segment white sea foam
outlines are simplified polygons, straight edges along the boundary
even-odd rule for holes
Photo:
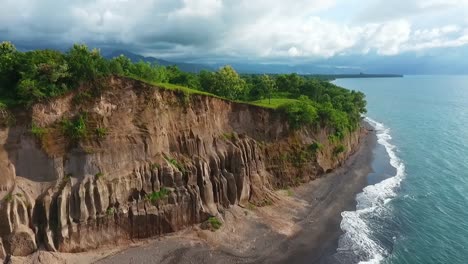
[[[338,252],[348,252],[350,251],[366,260],[359,263],[380,263],[388,253],[384,247],[374,240],[372,235],[373,229],[378,227],[369,225],[368,217],[384,217],[388,210],[388,204],[396,195],[396,190],[405,175],[405,167],[403,163],[396,155],[396,147],[390,143],[391,138],[390,129],[385,127],[384,125],[369,118],[364,119],[374,127],[377,135],[378,143],[384,146],[390,158],[390,163],[396,170],[396,175],[377,184],[368,186],[356,197],[357,203],[356,211],[347,211],[342,213],[341,228],[345,234],[341,237]]]

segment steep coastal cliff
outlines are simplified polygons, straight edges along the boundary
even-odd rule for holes
[[[306,127],[296,130],[291,129],[285,116],[281,112],[246,104],[232,102],[208,96],[191,94],[154,87],[132,79],[112,77],[103,81],[98,96],[89,96],[87,87],[46,103],[34,105],[30,112],[4,113],[0,137],[0,257],[10,254],[17,256],[29,255],[40,247],[51,251],[74,252],[95,248],[104,244],[132,238],[144,238],[176,231],[204,221],[213,216],[221,218],[226,208],[233,206],[247,207],[251,204],[262,206],[274,203],[276,198],[273,190],[312,180],[337,167],[355,150],[359,140],[359,131],[346,134],[340,142],[329,136],[334,132],[324,127]]]

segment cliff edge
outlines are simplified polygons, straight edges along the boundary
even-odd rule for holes
[[[128,78],[110,77],[101,81],[98,93],[91,93],[85,85],[78,90],[49,102],[34,105],[30,110],[3,114],[0,131],[0,259],[9,254],[16,256],[29,255],[40,247],[50,251],[79,252],[122,240],[151,237],[179,230],[188,226],[204,222],[211,217],[223,218],[224,210],[232,206],[264,206],[274,203],[277,198],[273,190],[310,181],[338,167],[358,147],[360,130],[348,133],[339,141],[330,136],[334,132],[326,127],[289,128],[287,117],[279,111],[207,96],[156,87]]]

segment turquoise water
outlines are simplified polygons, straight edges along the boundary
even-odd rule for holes
[[[357,210],[353,212],[344,212],[341,226],[345,233],[340,242],[339,250],[355,252],[361,262],[380,263],[468,263],[468,76],[409,76],[404,78],[362,79],[342,79],[335,82],[339,86],[364,92],[367,96],[369,121],[376,127],[380,145],[388,152],[387,158],[395,169],[392,175],[383,181],[367,187],[357,198],[358,204]]]

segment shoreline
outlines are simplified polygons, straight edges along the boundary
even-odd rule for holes
[[[359,147],[353,155],[339,168],[323,177],[293,189],[294,194],[290,197],[282,191],[278,191],[282,198],[279,204],[263,208],[256,208],[252,214],[241,208],[233,208],[226,211],[226,222],[222,229],[215,232],[199,230],[195,227],[183,232],[148,242],[144,245],[130,248],[100,260],[97,263],[166,263],[334,263],[333,256],[337,248],[339,238],[343,233],[340,227],[341,219],[341,212],[356,209],[356,195],[362,191],[367,185],[367,175],[372,172],[373,151],[377,142],[375,131],[369,129],[369,125],[365,124]]]
[[[342,166],[320,178],[292,189],[276,191],[279,201],[271,206],[256,208],[241,208],[237,206],[225,211],[225,222],[221,228],[215,232],[200,229],[199,225],[191,227],[179,232],[152,239],[120,244],[82,253],[62,253],[39,251],[31,256],[30,261],[39,260],[57,263],[114,263],[118,264],[137,263],[227,263],[335,263],[333,256],[337,248],[339,238],[343,233],[340,227],[342,211],[356,210],[356,197],[367,185],[367,177],[372,171],[373,151],[378,141],[375,132],[368,123],[364,123],[359,146]],[[26,259],[16,259],[20,262]]]

